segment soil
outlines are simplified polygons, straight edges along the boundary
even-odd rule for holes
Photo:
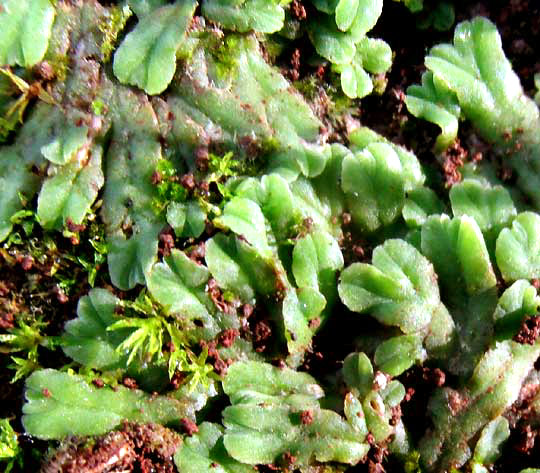
[[[108,473],[119,472],[146,473],[173,473],[177,471],[172,458],[182,441],[180,435],[162,426],[153,424],[139,425],[126,423],[120,430],[95,438],[90,445],[85,440],[72,439],[42,465],[41,473]]]
[[[57,336],[61,334],[65,323],[74,317],[78,301],[91,289],[86,271],[75,259],[79,256],[87,258],[94,253],[89,241],[93,236],[86,230],[78,234],[74,244],[72,238],[59,238],[55,235],[54,246],[46,246],[47,239],[36,224],[31,238],[23,244],[10,246],[9,250],[0,247],[0,333],[5,333],[10,328],[16,327],[23,323],[31,325],[36,321],[42,321],[41,336]],[[6,367],[12,363],[10,358],[4,355],[0,359],[0,417],[17,418],[23,404],[23,380],[11,382],[14,372]],[[38,345],[39,360],[44,368],[58,368],[70,362],[60,350],[51,351]],[[107,272],[101,267],[96,278],[96,284],[103,286],[110,285]],[[16,226],[14,231],[24,235],[23,228]],[[18,356],[16,351],[12,356]],[[77,283],[70,284],[71,280]],[[78,243],[79,238],[83,243]]]

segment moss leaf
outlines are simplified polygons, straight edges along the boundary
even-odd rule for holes
[[[255,248],[235,236],[227,236],[219,234],[206,242],[205,259],[209,269],[221,288],[237,293],[245,301],[252,301],[257,294],[268,295],[274,292],[276,288],[274,267],[266,259],[262,258]]]
[[[202,324],[204,332],[214,336],[220,331],[210,312],[211,303],[205,291],[205,287],[210,275],[206,266],[200,265],[188,258],[186,254],[173,248],[170,256],[166,257],[164,261],[154,265],[148,277],[148,288],[153,297],[163,306],[168,314],[174,315],[177,319],[182,321],[184,327],[195,329],[197,324]]]
[[[424,463],[430,471],[444,471],[451,467],[460,468],[471,456],[471,450],[474,445],[474,439],[488,423],[498,418],[518,397],[523,381],[531,369],[540,351],[540,345],[521,345],[509,340],[498,344],[484,355],[476,367],[472,376],[464,389],[457,391],[447,388],[438,390],[429,402],[429,411],[436,427],[434,431],[427,433],[420,443],[420,451]]]
[[[359,353],[352,353],[347,356],[344,361],[342,370],[345,381],[347,385],[350,389],[355,389],[362,398],[372,389],[374,377],[374,371],[370,360],[365,353],[361,352]]]
[[[441,81],[429,71],[422,75],[422,85],[413,85],[407,88],[407,94],[405,99],[408,110],[415,116],[426,120],[436,124],[441,128],[441,135],[436,138],[435,149],[436,152],[441,152],[453,143],[457,137],[458,129],[459,126],[458,121],[461,110],[457,99],[453,91],[446,86],[444,82]]]
[[[294,456],[294,464],[305,465],[313,458],[320,462],[334,461],[352,464],[358,463],[365,455],[369,449],[369,445],[360,441],[358,432],[336,413],[328,410],[313,409],[311,413],[312,421],[308,424],[302,423],[299,412],[294,412],[289,406],[277,405],[262,405],[240,404],[225,408],[223,415],[226,428],[224,440],[225,447],[231,456],[240,462],[249,464],[272,463],[283,459],[282,455],[287,452]]]
[[[102,216],[106,226],[107,239],[110,246],[108,257],[108,265],[113,284],[123,290],[132,289],[137,284],[144,284],[150,268],[157,257],[158,235],[165,222],[161,216],[157,216],[152,209],[152,202],[157,196],[157,188],[152,185],[151,177],[162,157],[160,144],[157,140],[158,130],[155,113],[146,96],[138,95],[135,91],[123,86],[117,86],[111,103],[111,118],[114,124],[110,143],[105,160],[105,171],[106,179],[103,200]],[[135,121],[131,119],[135,114],[139,118]]]
[[[249,464],[268,463],[283,460],[282,455],[287,452],[295,457],[294,463],[298,465],[308,465],[313,458],[320,462],[333,461],[355,464],[364,456],[369,447],[360,440],[358,432],[336,413],[320,409],[317,399],[324,394],[311,376],[286,368],[280,369],[264,363],[254,362],[240,362],[231,367],[224,381],[224,390],[231,398],[233,405],[223,411],[225,429],[224,444],[229,454],[238,461]],[[302,420],[302,411],[309,419]]]
[[[315,379],[306,373],[298,372],[287,367],[283,368],[278,368],[266,363],[251,361],[244,361],[233,364],[229,369],[227,375],[223,381],[223,388],[233,404],[257,404],[261,402],[284,402],[296,406],[300,406],[304,404],[307,408],[312,405],[317,405],[317,399],[321,398],[324,394],[320,386],[316,383]]]
[[[403,169],[399,157],[389,145],[382,143],[373,143],[354,155],[348,155],[343,159],[342,176],[342,188],[346,195],[351,213],[356,224],[371,232],[394,221],[399,215],[404,204],[405,195]]]
[[[42,59],[47,49],[55,14],[55,9],[49,0],[5,0],[2,4],[2,9],[0,13],[0,65],[17,65],[28,68],[34,65]]]
[[[464,294],[476,294],[496,286],[496,279],[483,236],[475,220],[467,215],[450,220],[446,215],[430,217],[422,228],[422,251],[433,263],[437,272],[443,294],[451,300],[464,298]]]
[[[293,253],[292,269],[296,283],[299,288],[308,287],[319,290],[327,297],[335,294],[336,278],[336,273],[343,268],[343,257],[338,243],[332,236],[325,232],[320,231],[316,231],[297,240]]]
[[[517,280],[510,287],[506,289],[500,297],[497,306],[493,315],[497,339],[506,339],[513,338],[518,332],[522,325],[524,318],[532,314],[536,314],[540,306],[540,298],[535,287],[529,281],[523,280]]]
[[[75,154],[87,141],[88,128],[84,126],[78,127],[73,125],[69,125],[63,129],[61,135],[56,137],[51,143],[42,147],[41,150],[42,154],[51,162],[58,165],[64,165],[71,161]]]
[[[383,342],[377,347],[374,358],[375,362],[381,370],[393,376],[397,376],[407,370],[417,361],[422,361],[425,357],[425,353],[422,347],[422,337],[417,335],[403,335],[401,336],[393,337]]]
[[[2,147],[0,150],[0,184],[2,191],[0,194],[0,241],[6,239],[10,233],[13,225],[11,218],[14,214],[24,207],[19,196],[19,192],[31,193],[38,188],[39,180],[28,168],[20,163],[20,155],[14,147]]]
[[[267,239],[265,218],[260,208],[255,202],[248,199],[236,197],[226,204],[223,214],[217,221],[222,225],[229,228],[235,233],[244,238],[264,255],[269,255],[270,250]]]
[[[477,180],[467,179],[451,187],[450,194],[449,193],[453,212],[455,216],[468,215],[474,219],[482,231],[486,232],[493,229],[498,232],[504,226],[508,225],[517,214],[516,209],[509,193],[503,186],[491,186],[480,182]]]
[[[109,242],[107,258],[109,271],[112,283],[117,287],[123,290],[127,290],[132,288],[139,284],[144,284],[154,262],[155,262],[158,246],[157,234],[161,226],[155,225],[149,225],[138,228],[138,231],[129,238],[126,238],[122,235],[117,235],[109,238]]]
[[[484,428],[476,445],[472,462],[487,466],[493,465],[501,454],[502,446],[510,435],[510,430],[508,420],[502,416],[500,416],[488,423]]]
[[[178,424],[180,418],[194,416],[193,407],[186,402],[182,402],[162,396],[153,397],[141,391],[128,389],[120,385],[115,391],[109,388],[97,388],[89,385],[81,377],[49,369],[34,372],[26,381],[26,402],[23,408],[23,425],[29,434],[42,439],[62,439],[71,435],[98,435],[106,433],[118,426],[125,420],[141,423],[155,422],[165,425]]]
[[[341,31],[347,31],[352,25],[356,18],[357,12],[359,8],[360,0],[339,0],[335,8],[335,17],[336,23],[338,27]]]
[[[86,296],[80,299],[77,308],[77,318],[68,322],[65,327],[65,332],[62,338],[62,348],[67,355],[79,363],[91,369],[114,369],[121,360],[121,356],[115,349],[131,331],[108,331],[107,328],[119,320],[114,313],[119,300],[108,291],[101,289],[94,289]]]
[[[496,248],[496,257],[498,266],[505,281],[513,281],[519,279],[527,279],[538,278],[540,275],[540,215],[530,212],[523,212],[517,216],[513,223],[511,228],[503,229],[497,239]]]
[[[309,35],[316,49],[318,54],[335,64],[349,64],[352,60],[356,51],[355,43],[353,38],[350,34],[339,31],[336,27],[333,18],[329,16],[324,16],[317,24],[311,23],[308,28]]]
[[[405,191],[408,192],[422,185],[426,178],[419,161],[415,154],[401,146],[395,144],[369,128],[361,126],[353,130],[349,135],[351,151],[355,152],[363,150],[373,143],[381,143],[390,146],[397,155],[401,164],[403,170],[404,184]]]
[[[122,83],[135,85],[145,90],[148,94],[153,95],[163,92],[171,81],[176,69],[176,53],[181,44],[185,40],[186,32],[192,17],[196,4],[194,0],[179,0],[176,4],[161,7],[153,11],[151,15],[143,17],[133,31],[129,33],[115,53],[113,67],[115,75]]]
[[[61,229],[69,218],[74,224],[81,224],[89,211],[104,183],[104,177],[102,169],[102,147],[95,145],[86,154],[87,161],[79,160],[57,167],[56,174],[45,180],[39,194],[37,212],[41,224],[46,228]]]
[[[425,187],[421,187],[408,192],[402,212],[402,216],[409,227],[416,228],[421,227],[426,221],[429,216],[443,213],[445,209],[444,205],[432,189]]]
[[[177,467],[180,471],[187,473],[248,473],[256,471],[253,467],[240,463],[229,456],[223,444],[223,428],[216,424],[205,422],[198,426],[199,432],[192,436],[185,439],[183,444],[174,455],[174,460]]]
[[[204,16],[224,26],[225,28],[241,32],[247,32],[251,30],[263,33],[274,33],[280,30],[283,26],[285,17],[285,13],[283,7],[278,0],[204,0],[202,7]]]
[[[402,240],[388,240],[382,245],[377,247],[373,252],[372,265],[361,263],[353,263],[342,272],[338,289],[340,297],[347,307],[356,312],[369,312],[383,324],[399,326],[406,334],[424,329],[430,323],[432,315],[440,303],[439,292],[433,267],[429,261],[418,252],[414,247]]]

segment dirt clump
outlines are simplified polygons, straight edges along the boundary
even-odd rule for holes
[[[181,442],[181,436],[166,428],[155,424],[147,424],[141,425],[129,423],[125,423],[120,430],[92,439],[68,439],[64,445],[59,449],[42,465],[40,473],[109,473],[125,471],[143,473],[177,473],[173,460],[173,456]]]

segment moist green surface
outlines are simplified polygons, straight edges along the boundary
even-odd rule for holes
[[[446,1],[310,0],[131,0],[116,4],[93,1],[5,0],[0,2],[0,332],[1,369],[0,462],[7,472],[28,471],[286,472],[462,472],[537,471],[535,440],[540,419],[540,374],[536,367],[540,351],[540,213],[540,124],[534,47],[540,31],[540,11],[526,1],[488,5]]]

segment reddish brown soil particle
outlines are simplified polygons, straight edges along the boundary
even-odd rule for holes
[[[365,252],[361,245],[353,245],[352,249],[355,256],[361,259],[364,258],[365,254]]]
[[[207,291],[211,299],[217,308],[222,312],[228,314],[234,314],[235,310],[234,304],[225,300],[222,292],[218,285],[217,281],[211,277],[207,284]]]
[[[21,257],[16,258],[24,271],[30,271],[32,268],[34,264],[34,259],[29,255],[25,255]]]
[[[250,317],[253,313],[254,309],[252,305],[247,303],[242,306],[242,314],[246,319]]]
[[[343,225],[348,225],[351,223],[352,219],[352,218],[351,214],[347,213],[343,213],[341,216],[342,218]]]
[[[196,186],[196,182],[193,173],[189,173],[184,175],[183,175],[180,180],[180,184],[187,190],[189,191],[193,191],[194,190]]]
[[[468,151],[464,149],[458,139],[453,143],[451,147],[443,153],[444,162],[443,163],[443,170],[446,182],[446,187],[451,187],[455,184],[461,181],[462,176],[459,169],[463,166],[468,155]]]
[[[104,381],[102,379],[98,378],[92,381],[92,384],[99,389],[103,388],[105,385]]]
[[[536,341],[536,340],[540,335],[540,316],[530,316],[525,318],[519,331],[517,335],[512,339],[521,344],[526,344],[533,345]]]
[[[78,224],[74,223],[72,219],[69,216],[66,221],[66,226],[69,231],[72,232],[76,233],[84,231],[86,229],[86,225],[82,224]]]
[[[199,340],[199,345],[202,349],[206,349],[209,357],[214,358],[218,358],[219,354],[216,348],[216,344],[217,345],[216,341],[210,341],[208,342],[203,340]]]
[[[55,286],[53,289],[53,293],[56,294],[57,301],[61,304],[65,304],[69,302],[69,298],[65,293],[59,286]]]
[[[187,434],[185,435],[191,436],[195,434],[199,431],[198,427],[195,422],[187,418],[184,418],[180,420],[183,431]]]
[[[389,423],[394,426],[397,425],[402,416],[401,406],[397,405],[391,409],[391,418]]]
[[[300,0],[293,0],[292,4],[291,5],[291,11],[294,18],[300,21],[306,20],[307,18],[307,13],[306,8],[305,8]]]
[[[203,180],[198,183],[197,188],[199,192],[202,197],[208,197],[210,194],[210,186],[208,181]]]
[[[299,48],[295,48],[291,54],[290,63],[291,68],[285,71],[286,75],[288,76],[290,80],[294,81],[298,80],[300,76],[301,58],[301,52]]]
[[[201,340],[199,343],[200,347],[207,350],[209,363],[212,363],[215,373],[223,377],[227,372],[227,370],[231,363],[229,360],[223,360],[220,355],[217,349],[217,341],[213,340],[208,342]]]
[[[282,456],[284,466],[287,468],[296,463],[297,459],[297,457],[296,457],[289,452],[285,452]]]
[[[261,320],[256,323],[254,330],[254,343],[256,347],[256,352],[263,352],[266,348],[265,342],[270,338],[272,334],[272,330],[267,321]]]
[[[224,376],[227,374],[227,370],[229,366],[228,362],[226,361],[221,358],[218,358],[213,362],[214,372],[220,376]]]
[[[190,249],[188,253],[190,259],[198,264],[203,264],[205,256],[205,246],[204,242],[201,242]]]
[[[205,173],[208,169],[209,161],[209,151],[207,146],[201,146],[196,149],[195,154],[195,164],[198,170]]]
[[[176,371],[170,381],[170,384],[173,390],[175,390],[179,389],[186,377],[187,376],[183,373],[178,371]]]
[[[369,261],[371,257],[372,249],[363,239],[358,239],[349,231],[345,231],[338,242],[342,251],[346,266],[353,262],[364,261]]]
[[[518,440],[514,445],[514,449],[521,453],[526,454],[530,454],[534,447],[535,443],[536,437],[538,433],[535,429],[534,431],[529,424],[520,427],[518,434],[519,435]]]
[[[14,327],[14,317],[12,313],[10,312],[0,312],[0,329],[6,330],[11,329]]]
[[[466,408],[469,402],[467,398],[462,396],[458,391],[451,390],[448,395],[448,406],[451,412],[454,417],[456,415],[465,408]]]
[[[163,178],[162,174],[158,171],[156,169],[151,176],[151,182],[153,185],[157,185],[162,182]]]
[[[411,387],[409,387],[406,392],[406,394],[404,398],[404,402],[409,402],[413,397],[415,393],[415,389]]]
[[[368,473],[385,473],[386,471],[382,465],[381,463],[376,463],[372,460],[368,460]]]
[[[247,135],[239,138],[238,143],[242,148],[245,152],[248,157],[252,159],[256,158],[260,154],[261,148],[261,142],[258,140],[253,138],[252,136]]]
[[[311,330],[315,330],[319,327],[321,323],[321,319],[318,317],[315,318],[309,321],[309,327]]]
[[[510,181],[513,178],[514,174],[513,170],[509,167],[504,165],[499,169],[498,173],[498,177],[504,182]]]
[[[472,162],[477,163],[478,163],[483,160],[483,153],[479,151],[476,151],[472,157]]]
[[[268,464],[264,465],[257,465],[254,467],[256,471],[258,471],[261,473],[275,472],[277,471],[281,472],[282,468],[278,465],[272,464]]]
[[[321,80],[323,80],[326,73],[326,70],[325,66],[321,65],[319,66],[318,67],[316,73],[317,77]]]
[[[125,423],[120,431],[115,431],[103,436],[98,437],[90,444],[84,439],[70,439],[42,467],[41,472],[70,473],[128,472],[151,473],[175,473],[177,470],[173,462],[172,457],[181,443],[181,437],[167,428],[153,424],[139,425]]]
[[[442,387],[446,381],[446,376],[444,372],[439,368],[431,369],[427,367],[423,367],[423,373],[422,378],[430,384],[438,387]]]
[[[305,411],[301,411],[300,416],[301,421],[303,425],[309,425],[313,422],[314,418],[313,413],[311,410],[303,410]]]
[[[273,359],[271,362],[272,365],[280,369],[281,370],[287,367],[287,366],[284,360],[280,358],[276,359]]]
[[[224,347],[228,348],[229,347],[233,345],[234,341],[239,335],[239,331],[235,329],[228,329],[221,333],[218,338],[219,343]]]
[[[294,69],[298,71],[300,68],[300,62],[301,54],[300,49],[296,48],[293,52],[291,56],[291,65]]]
[[[518,399],[521,406],[525,406],[529,407],[530,401],[537,395],[540,390],[540,384],[535,382],[527,383],[522,386]]]
[[[369,473],[383,473],[386,471],[383,465],[385,461],[388,454],[388,450],[385,445],[377,444],[371,444],[372,446],[368,454],[367,463],[367,468]]]
[[[159,238],[159,253],[165,257],[171,255],[171,250],[175,247],[175,243],[174,239],[173,230],[171,227],[167,227],[165,230],[160,233]]]
[[[130,377],[127,377],[123,379],[122,384],[126,387],[130,389],[137,389],[138,387],[137,383],[135,379]]]
[[[511,436],[506,447],[507,451],[506,455],[510,456],[514,455],[518,452],[526,456],[522,460],[529,458],[535,449],[535,441],[539,432],[534,420],[537,416],[537,412],[535,408],[535,400],[540,390],[540,384],[536,381],[524,383],[521,389],[517,400],[507,412],[505,417],[508,419],[511,429]]]

